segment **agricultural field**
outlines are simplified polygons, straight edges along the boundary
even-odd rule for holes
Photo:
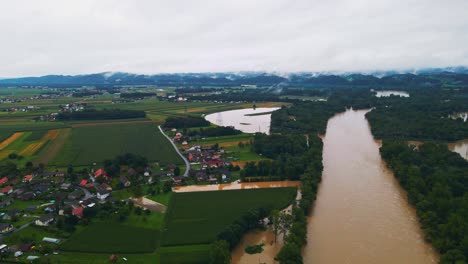
[[[157,161],[165,164],[169,163],[182,164],[182,161],[166,138],[160,133],[157,127],[154,123],[139,123],[113,124],[103,124],[92,126],[80,126],[72,128],[68,139],[56,157],[50,164],[58,166],[67,166],[72,163],[74,166],[87,165],[95,163],[99,163],[106,159],[112,159],[121,154],[128,153],[138,154],[144,156],[151,161]]]
[[[296,193],[296,188],[269,188],[263,189],[234,190],[201,192],[173,193],[166,216],[165,232],[163,234],[162,245],[167,246],[199,244],[206,244],[212,242],[218,233],[249,210],[261,207],[266,208],[269,210],[285,208],[294,200]]]
[[[55,139],[65,130],[59,129],[52,129],[50,130],[37,130],[22,132],[17,132],[13,133],[7,138],[0,142],[0,160],[6,159],[11,154],[15,154],[22,158],[17,161],[21,164],[31,161],[40,160],[37,162],[46,164],[47,159],[45,159],[43,154],[47,155],[48,149],[55,144]]]
[[[104,253],[153,253],[157,245],[158,237],[159,232],[151,229],[137,227],[108,222],[110,223],[96,223],[92,224],[79,233],[75,234],[61,245],[61,250],[71,252]]]

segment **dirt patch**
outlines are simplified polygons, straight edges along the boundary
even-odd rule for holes
[[[156,202],[145,197],[142,197],[138,198],[131,198],[134,204],[135,205],[143,208],[152,211],[163,213],[166,211],[166,206],[162,204]]]
[[[109,125],[124,124],[143,123],[156,123],[155,121],[151,120],[141,120],[137,121],[129,121],[111,122],[101,122],[91,123],[87,123],[71,124],[71,127],[79,127],[98,126]]]
[[[57,154],[65,143],[72,129],[68,128],[66,129],[62,129],[60,130],[58,135],[42,153],[36,160],[35,163],[40,164],[38,163],[48,164]]]

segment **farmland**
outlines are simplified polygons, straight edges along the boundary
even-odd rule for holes
[[[233,222],[249,210],[262,207],[271,210],[285,207],[291,203],[295,196],[295,188],[273,188],[269,189],[261,189],[239,190],[183,193],[174,193],[170,202],[166,217],[166,230],[163,234],[163,239],[162,244],[166,246],[196,244],[204,244],[212,242],[220,231]]]
[[[156,243],[158,239],[158,232],[154,230],[113,223],[96,223],[91,225],[62,244],[61,249],[65,251],[97,253],[149,253],[154,251],[156,247]]]
[[[65,166],[69,164],[78,165],[87,165],[101,162],[106,159],[111,159],[120,154],[131,153],[142,155],[153,161],[158,161],[164,163],[168,163],[181,164],[182,162],[168,141],[158,130],[155,124],[151,123],[129,123],[127,124],[114,124],[94,126],[82,126],[73,128],[70,136],[56,157],[51,163],[58,166]]]

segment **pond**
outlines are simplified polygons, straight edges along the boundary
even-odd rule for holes
[[[269,134],[270,130],[271,112],[272,112],[281,108],[275,107],[271,108],[259,108],[253,109],[253,108],[233,110],[220,112],[207,115],[205,118],[208,121],[219,126],[232,126],[237,129],[245,133],[254,133],[259,132]]]
[[[410,96],[408,92],[403,91],[385,90],[383,91],[376,91],[376,97],[388,97],[392,95],[397,96],[404,97],[408,97]]]

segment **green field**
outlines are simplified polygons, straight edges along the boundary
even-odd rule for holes
[[[138,154],[144,156],[151,161],[158,161],[164,164],[171,163],[178,164],[182,164],[182,161],[166,138],[160,133],[156,125],[151,123],[135,123],[131,124],[122,124],[91,126],[75,127],[72,129],[71,134],[67,141],[56,157],[50,164],[58,166],[64,166],[71,164],[76,166],[85,165],[89,165],[93,163],[99,163],[106,159],[112,159],[121,154],[128,153]]]
[[[168,210],[166,213],[166,224],[163,236],[162,244],[166,246],[197,244],[204,244],[212,242],[218,233],[222,231],[224,228],[238,219],[249,210],[261,207],[266,208],[269,210],[284,208],[295,199],[296,188],[270,188],[268,189],[255,189],[201,192],[174,193],[170,202]]]
[[[157,245],[158,236],[159,232],[151,229],[135,227],[126,225],[122,225],[114,223],[96,223],[91,225],[82,231],[74,235],[68,240],[61,245],[61,249],[65,251],[76,252],[99,253],[147,253],[154,252]]]
[[[210,245],[191,245],[187,246],[162,247],[161,247],[159,252],[160,258],[160,263],[167,263],[188,264],[192,264],[196,263],[203,264],[209,263],[210,261],[209,255]]]

